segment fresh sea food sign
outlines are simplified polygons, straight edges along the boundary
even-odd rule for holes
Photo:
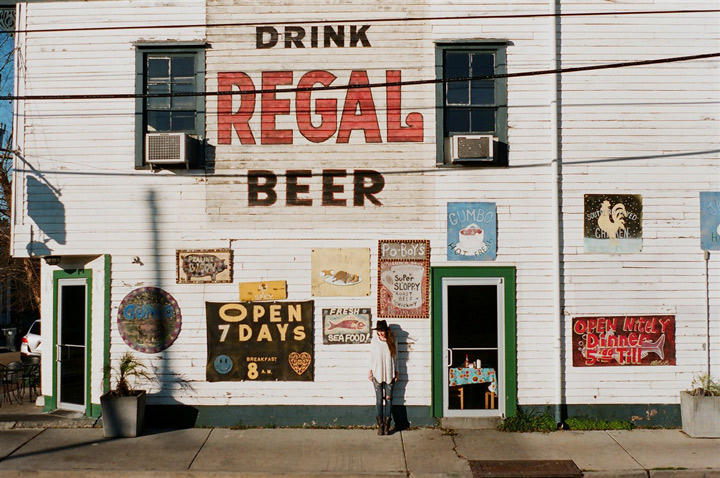
[[[331,308],[327,309],[322,309],[323,325],[323,344],[355,344],[370,343],[371,312],[369,308]]]
[[[572,319],[573,366],[578,367],[644,365],[675,365],[675,315],[663,315],[661,316],[622,316],[580,317]]]
[[[262,302],[224,303],[206,302],[207,334],[207,354],[206,377],[208,381],[314,381],[313,318],[313,301],[299,302]]]

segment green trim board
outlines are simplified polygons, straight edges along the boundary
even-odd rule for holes
[[[516,301],[516,269],[512,267],[447,267],[431,267],[432,287],[432,346],[431,373],[432,379],[431,408],[433,417],[443,417],[443,360],[442,339],[443,335],[442,306],[442,279],[447,278],[503,278],[505,307],[504,313],[505,341],[504,345],[505,353],[505,415],[510,416],[515,416],[517,404]]]
[[[105,253],[104,258],[104,320],[103,343],[103,387],[102,392],[105,393],[110,390],[110,374],[105,372],[110,368],[110,341],[111,319],[111,256]]]
[[[58,405],[57,388],[57,354],[58,332],[58,294],[59,290],[58,285],[60,280],[69,279],[86,279],[86,333],[85,338],[86,342],[85,347],[86,358],[85,383],[85,414],[92,417],[91,393],[92,359],[92,270],[88,269],[78,269],[76,270],[59,270],[53,272],[53,304],[52,361],[51,369],[52,371],[52,387],[51,394],[46,396],[46,401],[45,410],[56,410]]]

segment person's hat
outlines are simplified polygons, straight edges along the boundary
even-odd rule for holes
[[[376,324],[376,326],[373,330],[383,331],[387,331],[389,328],[387,322],[384,320],[378,320]]]

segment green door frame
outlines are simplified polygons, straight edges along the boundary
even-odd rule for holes
[[[57,359],[58,321],[58,296],[59,290],[58,285],[60,280],[67,279],[86,279],[86,333],[85,340],[86,344],[85,357],[86,363],[85,392],[85,412],[87,416],[92,416],[91,393],[91,362],[92,315],[92,270],[88,269],[78,269],[76,270],[62,270],[54,271],[53,276],[53,299],[52,364],[51,368],[52,372],[52,384],[51,395],[45,395],[45,400],[44,411],[51,411],[57,409],[58,402],[57,389]]]
[[[503,278],[505,307],[504,312],[504,325],[505,341],[504,345],[505,359],[505,416],[514,416],[517,408],[517,364],[516,341],[516,267],[462,267],[442,266],[431,268],[432,286],[432,387],[431,406],[433,417],[443,417],[443,366],[444,368],[442,341],[443,334],[442,301],[442,279],[447,278]]]

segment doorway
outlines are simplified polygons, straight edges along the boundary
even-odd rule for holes
[[[58,408],[85,412],[87,408],[88,374],[88,336],[89,286],[87,278],[67,278],[56,280],[56,301],[55,384],[54,389]]]
[[[435,416],[452,417],[486,417],[514,415],[516,404],[515,297],[515,268],[497,267],[468,268],[464,267],[433,267],[433,408]]]

